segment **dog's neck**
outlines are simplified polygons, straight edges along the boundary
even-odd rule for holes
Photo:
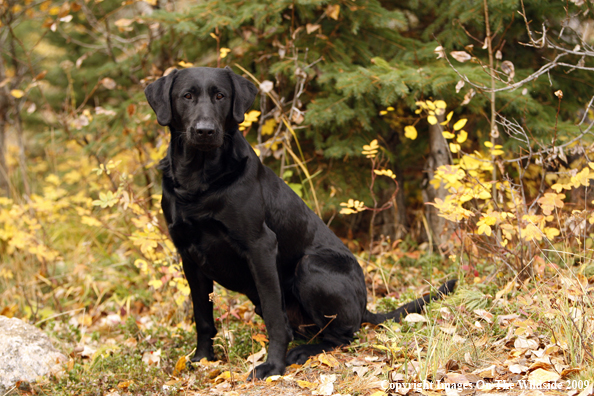
[[[190,198],[208,191],[212,187],[218,185],[222,180],[227,178],[231,175],[235,176],[245,165],[248,155],[241,149],[243,137],[237,130],[226,131],[224,143],[221,147],[207,151],[203,151],[185,144],[178,131],[170,127],[171,133],[171,140],[166,157],[162,160],[160,168],[164,171],[164,177],[171,179],[174,193],[182,198]]]

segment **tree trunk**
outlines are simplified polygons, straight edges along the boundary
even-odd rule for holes
[[[441,252],[445,248],[444,244],[449,238],[452,229],[451,224],[442,217],[438,216],[436,207],[427,204],[435,201],[435,197],[444,200],[448,192],[442,184],[437,190],[429,181],[433,180],[435,171],[439,166],[451,164],[450,154],[448,144],[443,136],[440,122],[444,121],[444,114],[437,116],[438,123],[429,127],[430,143],[430,154],[425,165],[425,175],[423,194],[423,199],[425,203],[425,214],[426,222],[425,226],[428,239],[435,249]]]
[[[396,177],[396,179],[399,183],[399,188],[393,203],[392,207],[379,213],[378,216],[380,220],[380,234],[388,236],[393,240],[402,239],[408,232],[408,228],[406,216],[405,195],[403,185],[404,187],[404,174],[401,168],[396,163],[392,163],[390,166]],[[393,193],[393,189],[389,189],[381,192],[380,202],[385,202],[390,199]]]

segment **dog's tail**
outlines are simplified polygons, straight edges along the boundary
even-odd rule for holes
[[[392,318],[395,322],[400,322],[403,317],[410,313],[421,313],[425,305],[446,295],[451,293],[454,289],[458,279],[454,279],[448,281],[441,286],[438,290],[404,305],[393,311],[386,313],[373,313],[367,310],[366,311],[362,321],[376,325]]]

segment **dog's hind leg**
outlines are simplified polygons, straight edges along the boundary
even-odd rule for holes
[[[297,266],[293,292],[306,314],[312,319],[322,335],[322,342],[315,344],[298,346],[290,350],[287,355],[287,364],[303,364],[309,357],[335,348],[342,345],[349,344],[360,327],[366,304],[366,292],[363,275],[358,263],[351,257],[345,256],[337,256],[323,257],[311,255],[305,255]]]

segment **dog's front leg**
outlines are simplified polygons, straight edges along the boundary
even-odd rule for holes
[[[213,304],[210,300],[209,296],[213,291],[213,281],[206,277],[195,262],[186,254],[182,254],[183,266],[185,275],[190,287],[192,298],[197,337],[197,345],[195,355],[191,360],[195,362],[199,361],[203,358],[212,361],[214,360],[213,339],[217,332],[214,321],[213,314]]]
[[[251,244],[248,258],[250,269],[256,285],[262,309],[262,314],[268,334],[269,340],[268,356],[266,362],[258,366],[253,370],[248,379],[257,378],[262,379],[272,375],[283,375],[286,365],[285,360],[288,344],[292,338],[292,334],[286,314],[283,308],[281,287],[276,263],[277,247],[276,235],[264,223],[262,233],[256,241]]]

